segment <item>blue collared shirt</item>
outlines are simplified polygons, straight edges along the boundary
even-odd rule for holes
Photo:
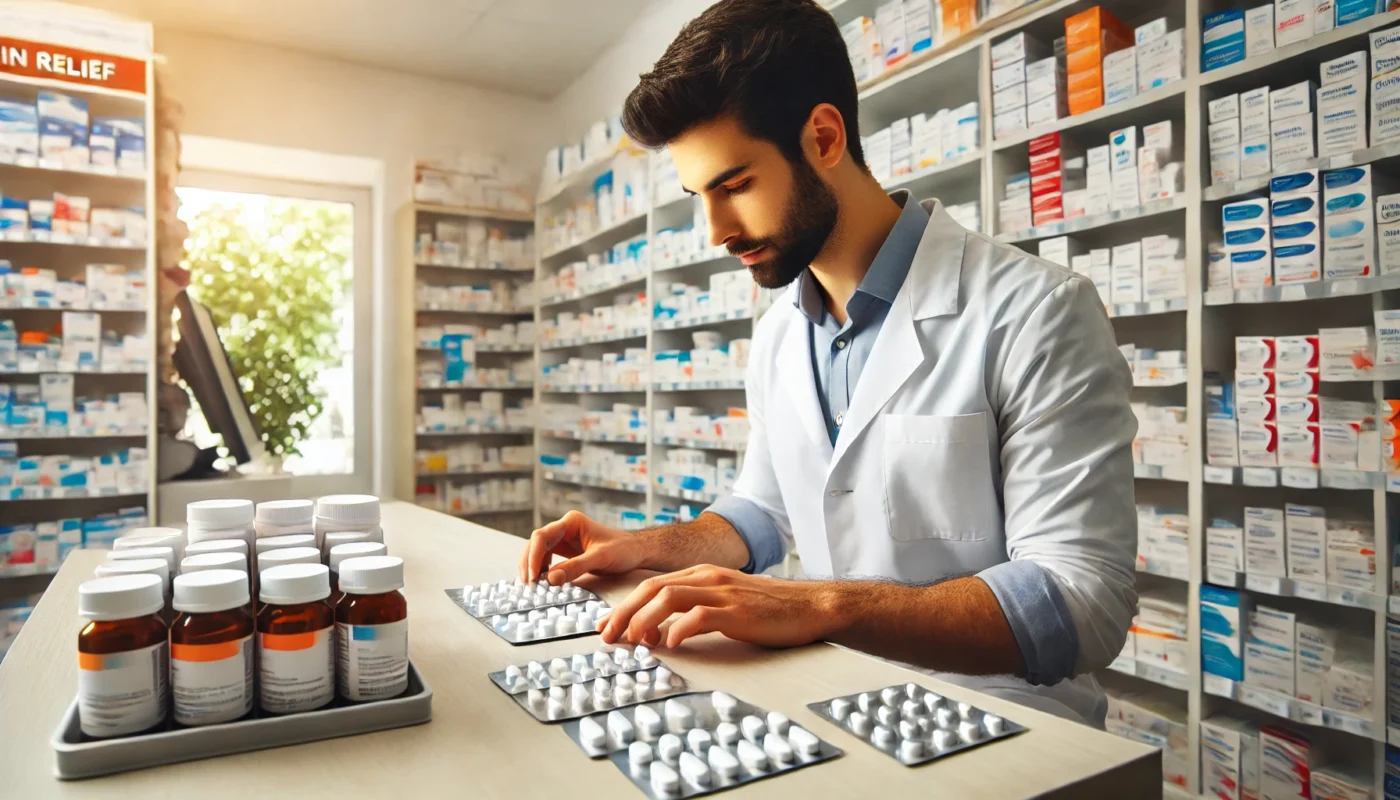
[[[903,190],[891,195],[904,208],[846,307],[847,321],[841,325],[826,311],[825,300],[810,269],[799,275],[794,303],[809,322],[809,348],[818,395],[829,436],[834,446],[858,381],[893,302],[908,275],[927,224],[929,214]],[[1073,674],[1079,645],[1077,630],[1058,586],[1043,567],[1031,560],[1010,560],[977,574],[995,593],[1021,650],[1031,684],[1052,684]],[[706,509],[728,520],[749,548],[750,560],[743,571],[757,574],[781,562],[785,553],[783,537],[774,521],[755,503],[729,494]]]

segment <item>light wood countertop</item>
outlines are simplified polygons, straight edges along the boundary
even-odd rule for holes
[[[444,595],[444,588],[514,577],[523,540],[465,521],[400,503],[385,504],[383,525],[390,553],[405,558],[411,656],[433,690],[434,719],[426,725],[166,766],[85,781],[63,782],[54,778],[50,737],[76,691],[76,588],[105,556],[101,551],[74,551],[0,666],[0,796],[31,799],[43,797],[235,797],[322,796],[605,797],[630,800],[641,795],[609,761],[590,761],[557,726],[539,724],[489,681],[486,674],[509,665],[597,649],[601,640],[587,637],[515,648],[460,610]],[[1161,797],[1160,754],[1157,750],[1011,703],[951,685],[886,662],[823,643],[786,651],[764,650],[710,634],[658,655],[698,689],[720,689],[766,709],[779,711],[846,752],[833,761],[739,788],[734,796],[759,797],[1099,797]],[[907,768],[810,712],[807,703],[912,680],[957,700],[966,700],[1029,727],[1026,733],[916,768]],[[641,577],[591,584],[604,597],[618,602]]]

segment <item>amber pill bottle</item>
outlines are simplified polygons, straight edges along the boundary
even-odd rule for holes
[[[337,682],[339,695],[352,703],[394,698],[406,691],[408,662],[407,645],[408,625],[406,600],[399,591],[403,586],[403,560],[392,556],[369,556],[346,559],[340,563],[339,583],[343,596],[336,607],[337,647]]]
[[[78,704],[81,730],[85,735],[97,738],[124,736],[158,728],[165,722],[168,711],[168,628],[159,616],[165,604],[163,581],[157,574],[135,573],[96,578],[79,585],[79,615],[88,620],[78,635],[79,669]]]
[[[338,604],[343,594],[339,588],[339,568],[341,563],[347,559],[371,556],[387,555],[386,545],[376,542],[362,541],[335,545],[331,548],[328,555],[328,563],[330,572],[331,602],[333,607]],[[327,534],[331,536],[336,534]]]
[[[248,610],[249,600],[248,574],[237,570],[215,569],[179,575],[173,582],[174,605],[177,615],[170,632],[171,654],[171,684],[175,721],[181,725],[198,726],[228,722],[242,718],[252,712],[254,701],[254,621]]]
[[[261,573],[259,595],[261,607],[257,617],[258,671],[259,708],[272,714],[288,714],[313,710],[327,705],[334,699],[335,683],[334,611],[327,601],[330,593],[328,568],[324,565],[297,563],[268,568]]]

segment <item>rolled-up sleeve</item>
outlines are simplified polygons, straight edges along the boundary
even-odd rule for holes
[[[720,499],[705,510],[722,517],[732,525],[748,547],[750,559],[741,571],[752,574],[760,573],[782,562],[785,554],[784,540],[772,518],[755,503],[733,494]]]
[[[1133,564],[1137,543],[1131,446],[1138,427],[1130,406],[1131,377],[1095,289],[1077,276],[1054,288],[1033,310],[1009,346],[995,393],[999,416],[1005,526],[1009,561],[978,574],[994,592],[1019,644],[1031,683],[1053,684],[1072,675],[1104,668],[1121,652],[1137,603]]]

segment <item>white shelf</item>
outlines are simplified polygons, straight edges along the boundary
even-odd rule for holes
[[[1134,388],[1163,388],[1181,386],[1187,385],[1188,381],[1185,376],[1173,378],[1134,378]]]
[[[1108,669],[1119,673],[1136,677],[1164,686],[1182,691],[1189,691],[1190,677],[1188,673],[1178,671],[1162,666],[1124,656],[1120,656],[1110,664]]]
[[[1159,565],[1151,562],[1145,563],[1138,561],[1135,565],[1135,572],[1180,581],[1189,581],[1189,570],[1183,565]]]
[[[517,275],[529,275],[534,273],[534,268],[530,266],[521,267],[502,264],[452,264],[425,262],[418,262],[414,266],[419,269],[436,269],[449,271],[476,272],[499,272]]]
[[[533,466],[493,465],[492,466],[465,470],[438,472],[420,472],[415,476],[420,480],[442,478],[450,478],[473,477],[503,475],[533,475]]]
[[[145,496],[149,490],[143,487],[139,488],[102,490],[84,487],[48,487],[26,486],[13,488],[21,492],[21,496],[0,497],[0,504],[7,502],[27,502],[61,500],[138,497]]]
[[[1376,728],[1370,718],[1330,709],[1267,689],[1238,682],[1215,675],[1205,674],[1203,678],[1204,693],[1228,698],[1269,714],[1298,723],[1337,730],[1377,741],[1385,741],[1385,730]],[[1377,677],[1378,687],[1384,689],[1383,677]]]
[[[0,368],[0,376],[54,374],[88,375],[105,376],[119,376],[146,375],[148,370],[144,368],[123,370],[85,369],[79,368],[75,365],[52,362],[45,364],[21,364],[18,369],[13,370]]]
[[[94,305],[78,306],[41,302],[34,300],[0,299],[0,312],[17,311],[68,311],[110,313],[146,313],[145,304],[128,306],[122,305]]]
[[[547,185],[541,185],[536,197],[536,206],[549,204],[573,188],[582,186],[591,182],[610,168],[614,159],[630,147],[630,143],[625,140],[618,142],[606,152],[582,164],[576,169]]]
[[[1276,167],[1268,175],[1250,177],[1212,185],[1203,189],[1204,201],[1215,202],[1228,200],[1252,193],[1268,190],[1273,177],[1310,169],[1331,170],[1372,163],[1400,156],[1400,142],[1392,141],[1349,152],[1299,161]]]
[[[684,330],[731,321],[748,320],[753,318],[753,309],[736,309],[736,310],[669,319],[653,318],[653,330],[662,331]]]
[[[653,265],[652,274],[677,270],[693,266],[711,263],[727,259],[734,259],[737,263],[737,258],[721,247],[713,251],[707,252],[683,261],[660,265]]]
[[[1158,465],[1134,463],[1134,477],[1138,479],[1157,480],[1177,482],[1189,482],[1189,470],[1184,467],[1173,467]]]
[[[540,435],[545,438],[592,443],[627,444],[646,444],[646,434],[645,430],[635,433],[619,435],[563,430],[541,430]]]
[[[599,384],[561,385],[541,384],[541,392],[558,393],[599,394],[632,393],[645,393],[647,387],[643,384]]]
[[[1121,210],[1099,215],[1079,217],[1015,232],[997,234],[997,240],[1009,243],[1021,243],[1102,228],[1134,220],[1145,219],[1184,210],[1189,204],[1184,194],[1170,199],[1153,201],[1134,209]]]
[[[442,511],[444,513],[461,518],[469,518],[479,516],[506,514],[528,513],[534,510],[534,504],[503,506],[492,508],[480,508],[463,511]]]
[[[60,431],[44,430],[40,431],[18,430],[0,426],[0,440],[37,440],[126,438],[146,437],[149,431],[145,426],[129,428],[83,428]]]
[[[933,187],[975,177],[979,172],[984,155],[982,149],[978,149],[940,164],[916,170],[906,174],[895,176],[881,185],[887,191],[893,191],[897,189],[909,189],[914,195],[916,199]]]
[[[512,222],[529,223],[534,222],[534,214],[530,211],[517,211],[495,208],[468,206],[458,206],[428,203],[416,202],[413,209],[417,213]]]
[[[1387,12],[1362,19],[1325,33],[1319,34],[1299,42],[1279,47],[1267,53],[1216,69],[1201,73],[1199,80],[1202,85],[1208,85],[1232,78],[1260,71],[1327,46],[1362,36],[1371,31],[1400,21],[1400,12]],[[1367,49],[1367,42],[1357,41],[1358,49]]]
[[[1105,308],[1110,318],[1120,318],[1150,316],[1170,313],[1183,312],[1187,310],[1188,302],[1186,298],[1174,298],[1170,299],[1156,300],[1139,303],[1129,303],[1111,304]]]
[[[1366,278],[1356,278],[1315,281],[1308,283],[1231,290],[1225,289],[1211,290],[1204,292],[1204,305],[1211,306],[1293,302],[1347,296],[1368,295],[1400,288],[1400,273]]]
[[[487,306],[466,304],[462,305],[451,305],[429,304],[415,307],[415,311],[419,313],[453,313],[512,316],[532,315],[534,311],[533,307],[517,308],[508,308],[500,306]]]
[[[467,436],[512,435],[529,434],[534,432],[534,428],[529,426],[499,427],[487,427],[476,426],[460,428],[432,428],[420,427],[414,430],[417,436],[434,437]]]
[[[722,391],[744,390],[744,379],[732,379],[730,380],[711,380],[672,382],[661,382],[653,383],[652,387],[654,391],[663,392]]]
[[[1076,115],[1070,115],[1049,124],[996,139],[992,149],[998,151],[1019,145],[1023,145],[1038,137],[1083,126],[1139,111],[1143,112],[1160,104],[1167,105],[1177,98],[1185,96],[1187,80],[1180,80],[1171,84],[1137,95],[1132,98]],[[1162,111],[1164,118],[1179,118],[1179,113]]]
[[[614,292],[627,287],[646,282],[647,278],[645,272],[635,275],[629,276],[624,279],[615,281],[607,285],[589,289],[578,289],[542,298],[538,304],[543,307],[562,304],[581,300]]]
[[[646,488],[644,484],[610,480],[590,476],[578,475],[551,470],[545,470],[542,477],[546,480],[583,486],[646,495]]]
[[[561,257],[571,255],[586,256],[591,251],[595,251],[632,237],[645,230],[645,225],[638,226],[638,222],[645,223],[649,213],[643,212],[625,218],[607,227],[598,230],[569,245],[558,247],[542,255],[542,261],[563,261]]]
[[[533,388],[533,382],[519,382],[506,384],[464,383],[447,383],[436,385],[427,385],[419,384],[416,388],[420,391],[492,390],[508,391],[513,390],[527,390]]]
[[[8,156],[0,156],[0,168],[75,175],[85,177],[97,177],[143,184],[146,180],[146,174],[144,170],[138,173],[124,172],[117,170],[115,166],[110,167],[90,164],[78,166],[64,164],[56,160],[33,157],[16,158]]]
[[[538,346],[544,351],[558,350],[589,345],[616,342],[647,337],[647,328],[632,328],[606,334],[590,335],[556,339],[543,342]]]
[[[53,246],[69,246],[118,250],[145,251],[148,244],[125,238],[116,238],[92,236],[79,236],[40,230],[36,231],[28,230],[18,231],[6,230],[0,232],[0,242],[41,244]]]
[[[1252,592],[1281,597],[1291,597],[1318,602],[1377,611],[1386,611],[1387,598],[1377,593],[1322,583],[1236,572],[1207,566],[1205,576],[1206,583],[1229,588],[1242,588]]]
[[[1327,488],[1353,490],[1369,490],[1384,489],[1386,485],[1385,473],[1330,469],[1316,469],[1300,467],[1225,467],[1206,465],[1203,471],[1203,481],[1208,484],[1252,486],[1269,488],[1281,486],[1298,489]]]
[[[713,441],[670,437],[655,437],[654,444],[661,446],[740,453],[744,452],[746,448],[746,442],[717,442]]]

